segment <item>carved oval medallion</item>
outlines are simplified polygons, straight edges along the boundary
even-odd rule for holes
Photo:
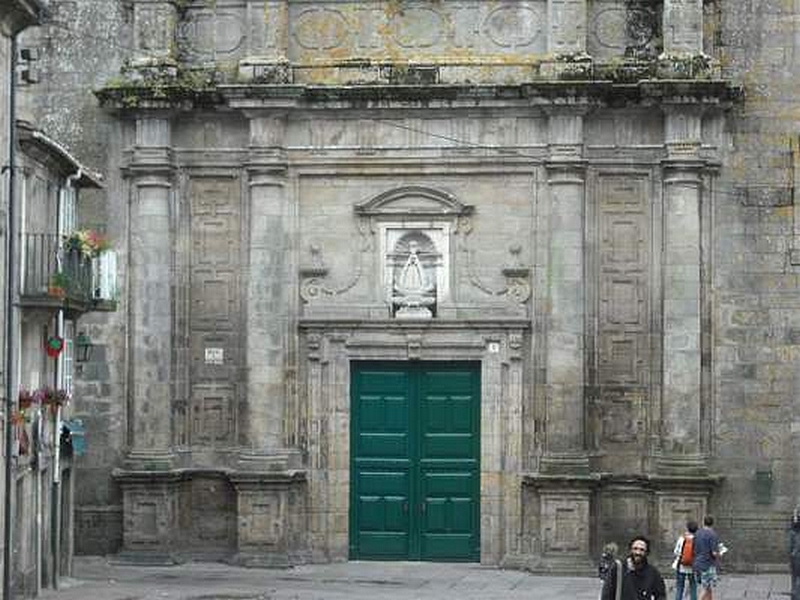
[[[243,22],[240,16],[231,12],[221,12],[216,15],[216,51],[218,55],[234,54],[241,46],[244,38],[243,31]]]
[[[212,60],[217,56],[235,53],[240,48],[243,41],[243,23],[239,15],[231,12],[223,12],[216,14],[212,11],[206,10],[190,11],[178,27],[178,38],[182,48],[190,59],[199,60]]]
[[[517,48],[531,45],[541,33],[543,25],[543,18],[541,12],[529,6],[528,5],[503,5],[491,11],[485,19],[483,28],[486,35],[493,43],[501,47],[510,48]]]
[[[636,9],[613,7],[598,12],[594,19],[592,31],[599,44],[607,48],[622,50],[629,46],[642,47],[649,43],[655,35],[655,24],[653,14],[645,9]]]
[[[339,11],[328,8],[310,8],[298,14],[292,29],[292,34],[297,44],[303,48],[311,50],[327,50],[344,46],[350,35],[350,29],[348,21]]]

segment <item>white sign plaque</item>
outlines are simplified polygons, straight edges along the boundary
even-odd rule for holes
[[[218,365],[222,365],[224,362],[224,348],[205,348],[205,364]]]

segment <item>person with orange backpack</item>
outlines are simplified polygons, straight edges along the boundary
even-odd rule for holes
[[[690,600],[697,600],[697,582],[693,571],[694,549],[694,535],[698,529],[698,523],[692,519],[686,522],[686,531],[678,538],[673,552],[675,559],[672,565],[676,573],[675,600],[682,600],[684,595],[685,583],[688,578],[689,582]]]

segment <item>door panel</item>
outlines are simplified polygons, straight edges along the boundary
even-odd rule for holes
[[[350,558],[370,559],[479,560],[479,365],[475,363],[366,363],[353,363],[351,384],[352,400],[351,456],[352,462],[350,528]]]
[[[358,373],[353,377],[352,431],[353,447],[353,492],[351,496],[351,514],[358,514],[358,526],[351,540],[363,555],[383,559],[402,559],[407,557],[410,550],[410,528],[409,511],[411,480],[410,472],[412,453],[409,424],[410,409],[409,396],[409,375],[400,368],[378,367]]]
[[[362,552],[377,558],[405,558],[409,551],[409,529],[408,504],[409,472],[400,470],[369,471],[366,467],[359,476],[359,499],[357,509],[360,523],[359,538],[359,546]]]

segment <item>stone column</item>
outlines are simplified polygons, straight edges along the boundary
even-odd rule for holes
[[[242,454],[242,461],[274,460],[277,455],[284,455],[283,426],[287,398],[286,371],[288,362],[290,303],[292,286],[289,275],[289,230],[286,167],[282,147],[286,125],[285,116],[255,116],[250,120],[251,136],[251,158],[248,166],[250,214],[249,264],[247,280],[247,321],[246,325],[247,369],[247,409],[243,412],[241,424],[246,446]]]
[[[170,121],[168,117],[154,114],[137,119],[136,138],[129,170],[131,181],[130,227],[129,314],[129,449],[124,469],[114,472],[123,494],[123,547],[120,557],[159,563],[170,563],[179,519],[177,493],[181,476],[173,470],[172,401],[173,345],[172,313],[173,257],[172,231],[173,177],[170,148]]]
[[[668,55],[694,55],[701,54],[703,50],[703,0],[664,0],[663,13],[664,52]]]
[[[549,233],[548,268],[548,314],[546,330],[546,418],[545,455],[542,459],[542,468],[546,471],[552,468],[556,472],[582,472],[589,468],[585,450],[584,371],[585,367],[584,315],[585,311],[584,239],[585,185],[585,164],[582,158],[583,116],[574,112],[551,114],[549,119],[551,160],[547,163],[549,206],[549,222],[546,226]]]
[[[679,468],[684,473],[693,464],[700,465],[701,443],[700,428],[702,396],[701,354],[702,304],[703,300],[701,207],[703,162],[698,159],[701,112],[693,107],[667,106],[665,126],[668,158],[663,165],[663,359],[663,388],[661,412],[661,468]]]
[[[548,53],[552,55],[574,55],[586,52],[587,10],[587,0],[548,0]]]
[[[136,141],[131,168],[132,178],[132,194],[130,212],[130,272],[129,276],[130,304],[130,387],[131,414],[129,459],[135,465],[168,469],[172,456],[171,413],[172,341],[172,285],[173,265],[171,211],[173,192],[172,171],[169,147],[170,139],[170,120],[162,117],[148,117],[137,120]]]

